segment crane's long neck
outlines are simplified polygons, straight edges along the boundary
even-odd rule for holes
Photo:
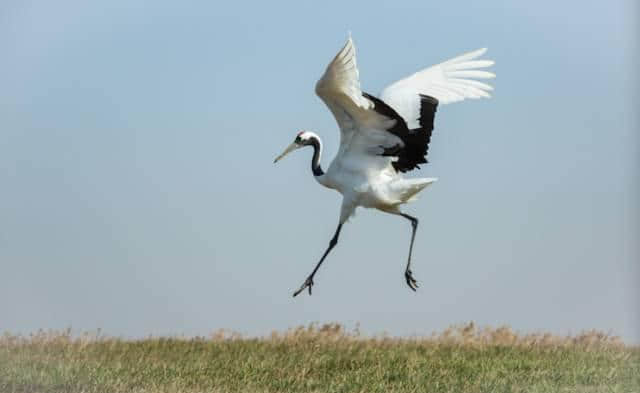
[[[315,137],[311,138],[309,144],[313,147],[314,151],[311,163],[311,168],[314,176],[318,177],[324,175],[324,171],[322,169],[320,165],[321,156],[322,152],[322,143],[319,138],[314,136]]]

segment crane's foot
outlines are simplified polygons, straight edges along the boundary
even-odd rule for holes
[[[414,278],[410,269],[405,270],[405,279],[407,284],[410,288],[412,290],[415,292],[418,287],[419,287],[417,282]]]
[[[309,276],[298,290],[294,292],[293,297],[295,297],[307,288],[310,296],[312,293],[312,287],[314,284],[313,280],[313,276]]]

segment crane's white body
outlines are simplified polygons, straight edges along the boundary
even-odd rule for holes
[[[340,223],[346,222],[358,206],[377,209],[390,213],[400,213],[399,206],[413,200],[420,191],[438,179],[434,178],[406,179],[392,167],[393,158],[380,155],[382,148],[404,143],[398,137],[386,130],[396,121],[373,111],[374,104],[361,93],[354,42],[349,38],[346,44],[329,65],[316,86],[316,91],[333,113],[339,125],[341,134],[339,151],[324,175],[316,177],[317,181],[324,186],[337,190],[343,195]],[[489,97],[490,85],[466,78],[493,78],[495,74],[475,69],[493,65],[493,60],[473,60],[485,53],[486,49],[480,49],[457,57],[414,74],[391,85],[384,89],[380,98],[404,118],[410,128],[415,128],[418,124],[421,94],[435,97],[441,103],[455,102],[468,98]]]
[[[344,196],[340,216],[340,222],[345,222],[353,213],[358,206],[369,208],[375,208],[387,212],[396,212],[399,205],[411,201],[417,193],[436,180],[432,178],[404,179],[391,165],[391,159],[384,157],[388,162],[383,167],[372,170],[370,166],[364,165],[357,155],[347,153],[338,153],[324,175],[316,177],[317,181],[324,186],[337,190]],[[384,163],[375,163],[381,165]]]

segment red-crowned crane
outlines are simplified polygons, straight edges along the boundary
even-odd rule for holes
[[[485,79],[494,78],[495,74],[480,69],[493,65],[494,61],[477,59],[487,51],[481,48],[425,69],[392,84],[384,89],[378,98],[361,91],[354,44],[350,36],[347,43],[328,66],[324,74],[316,84],[316,93],[330,109],[337,121],[341,133],[339,150],[326,172],[320,166],[322,143],[319,136],[309,131],[300,131],[294,140],[274,162],[279,160],[292,151],[310,145],[314,151],[310,167],[315,179],[323,186],[337,190],[343,197],[338,226],[328,247],[315,267],[299,289],[293,293],[294,297],[306,289],[311,293],[315,274],[329,253],[336,244],[342,227],[358,206],[377,209],[384,212],[404,217],[411,222],[412,232],[407,263],[404,274],[407,285],[415,291],[418,285],[411,271],[411,255],[419,219],[402,212],[401,205],[413,200],[420,191],[437,180],[436,178],[404,178],[401,174],[419,168],[419,164],[427,163],[426,156],[433,128],[435,112],[438,105],[461,101],[468,98],[488,98],[492,87],[485,83],[472,79]]]

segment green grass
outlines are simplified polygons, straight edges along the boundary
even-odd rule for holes
[[[281,392],[640,392],[640,349],[623,345],[614,338],[593,331],[573,337],[560,337],[548,335],[517,335],[507,328],[479,329],[470,324],[453,328],[432,337],[405,339],[382,337],[369,338],[346,332],[338,325],[301,328],[259,339],[243,338],[218,332],[211,337],[191,339],[169,338],[152,338],[134,341],[90,335],[74,337],[68,332],[41,332],[25,337],[6,334],[0,338],[0,392]]]

